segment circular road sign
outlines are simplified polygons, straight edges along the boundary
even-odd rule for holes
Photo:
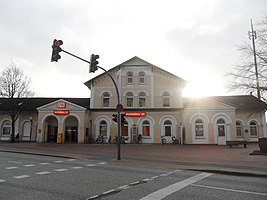
[[[117,104],[116,108],[118,112],[122,112],[123,110],[123,105],[121,104]]]

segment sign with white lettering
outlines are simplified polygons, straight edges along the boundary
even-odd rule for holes
[[[130,117],[145,117],[146,116],[146,112],[125,112],[125,116]]]
[[[54,114],[57,115],[69,115],[69,110],[54,110]]]

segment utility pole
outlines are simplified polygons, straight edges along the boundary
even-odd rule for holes
[[[257,39],[256,31],[253,30],[253,26],[252,19],[250,20],[251,24],[251,31],[248,32],[249,36],[249,39],[252,39],[253,50],[254,56],[254,63],[255,67],[256,81],[257,93],[258,99],[261,99],[260,91],[259,82],[258,74],[257,61],[256,56],[255,43],[255,39]]]

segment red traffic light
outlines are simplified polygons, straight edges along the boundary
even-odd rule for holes
[[[61,40],[54,40],[54,46],[57,46],[58,47],[62,45],[63,43],[63,41]]]

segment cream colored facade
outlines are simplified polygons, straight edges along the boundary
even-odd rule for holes
[[[211,97],[196,99],[183,98],[182,94],[186,81],[164,70],[137,57],[133,57],[127,61],[107,71],[110,75],[103,73],[88,81],[84,84],[89,88],[91,94],[90,98],[86,99],[76,98],[78,99],[59,98],[51,100],[47,99],[40,99],[40,101],[46,100],[46,102],[36,107],[36,111],[25,112],[20,116],[16,122],[16,132],[20,133],[19,139],[20,141],[57,142],[59,133],[61,133],[61,143],[87,143],[89,138],[93,137],[95,139],[101,134],[107,142],[113,139],[117,134],[117,124],[112,120],[112,115],[117,113],[116,107],[118,103],[117,94],[113,83],[110,76],[112,76],[118,88],[119,96],[119,102],[124,106],[123,113],[142,113],[142,116],[125,116],[126,122],[122,130],[122,134],[128,143],[135,143],[139,134],[143,136],[142,143],[160,143],[163,136],[170,144],[173,136],[178,139],[184,144],[212,144],[225,145],[227,140],[247,140],[253,142],[258,142],[258,137],[267,136],[265,113],[267,107],[265,103],[250,95],[239,96]],[[1,130],[0,137],[1,142],[9,139],[8,131],[10,131],[8,114],[1,114],[0,119]]]

